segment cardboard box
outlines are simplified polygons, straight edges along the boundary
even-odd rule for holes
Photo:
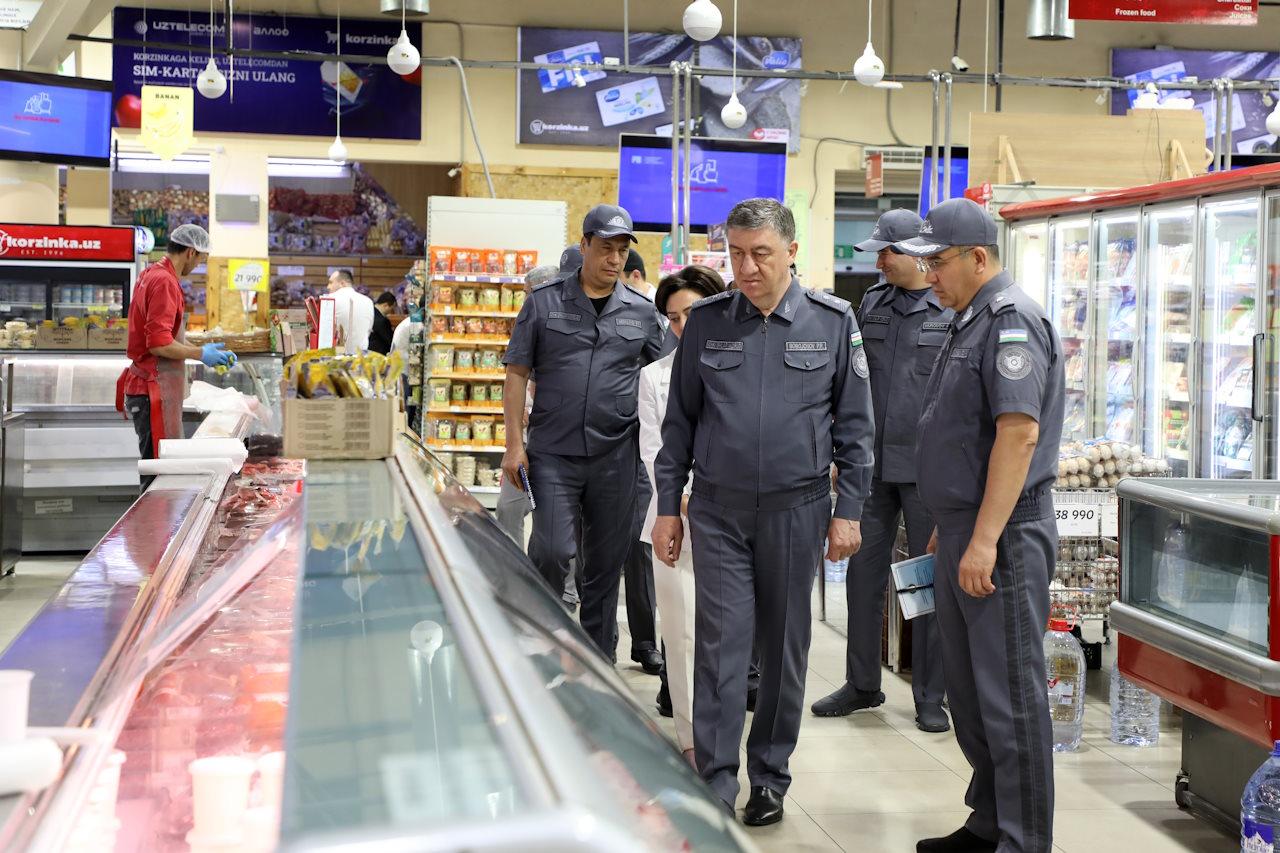
[[[67,350],[80,350],[87,349],[87,336],[85,327],[68,327],[64,326],[48,327],[42,325],[37,327],[35,345],[36,349]]]
[[[124,351],[127,345],[128,329],[124,327],[113,327],[109,328],[89,327],[87,331],[87,348],[91,350],[105,350]]]
[[[400,399],[336,399],[309,400],[300,398],[283,400],[284,428],[284,456],[294,458],[321,459],[377,459],[393,455],[397,421],[403,421]]]

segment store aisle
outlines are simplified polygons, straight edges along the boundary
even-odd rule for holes
[[[28,557],[20,560],[13,576],[0,578],[0,650],[4,649],[57,591],[80,562],[80,556],[56,556],[52,557]]]
[[[791,853],[912,853],[919,838],[950,833],[968,817],[963,801],[970,770],[951,733],[932,735],[916,730],[909,678],[886,674],[883,687],[888,701],[878,709],[844,718],[805,717],[791,767],[794,782],[786,802],[786,818],[778,825],[747,831],[763,850]],[[1142,750],[1111,744],[1106,671],[1089,673],[1084,742],[1079,752],[1055,757],[1056,794],[1055,848],[1063,853],[1129,853],[1133,850],[1208,853],[1228,853],[1239,848],[1235,841],[1178,809],[1173,802],[1173,784],[1180,765],[1180,731],[1176,715],[1164,714],[1160,746]],[[846,618],[842,588],[833,586],[828,593],[828,624],[815,619],[805,706],[832,691],[843,680]],[[619,670],[645,707],[652,710],[658,681],[627,661]],[[744,770],[739,809],[749,794]],[[674,736],[673,725],[654,714],[665,731]],[[629,638],[623,637],[618,648],[627,649]]]

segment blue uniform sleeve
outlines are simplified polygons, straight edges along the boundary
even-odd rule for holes
[[[841,336],[836,345],[837,361],[833,384],[833,418],[832,431],[834,462],[837,469],[835,517],[850,520],[860,520],[864,503],[870,491],[874,467],[874,442],[875,428],[868,368],[859,330],[853,314],[849,309],[841,319]]]
[[[1041,318],[1016,310],[1005,310],[998,313],[991,325],[983,357],[982,376],[993,419],[1008,413],[1025,413],[1039,422],[1043,404],[1048,375],[1053,356],[1053,346]]]
[[[531,293],[526,299],[516,320],[503,360],[504,365],[515,365],[533,368],[540,323],[535,299]]]
[[[683,492],[693,461],[693,447],[697,421],[702,409],[703,388],[699,368],[699,356],[702,346],[702,335],[696,309],[690,316],[674,358],[666,412],[662,424],[662,445],[654,465],[656,477],[657,511],[660,516],[676,516],[680,514]]]
[[[664,353],[663,345],[668,331],[664,319],[655,309],[652,313],[652,327],[646,340],[641,361],[642,365],[646,365],[659,359]]]

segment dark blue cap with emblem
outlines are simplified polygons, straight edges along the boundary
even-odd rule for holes
[[[881,215],[870,237],[856,244],[854,249],[864,252],[878,252],[895,244],[918,236],[922,223],[921,218],[913,211],[906,209],[893,209]]]
[[[940,203],[930,210],[921,227],[919,237],[897,243],[895,247],[905,254],[917,257],[923,257],[936,254],[947,248],[957,246],[988,246],[997,243],[997,225],[982,206],[967,198],[955,198]]]
[[[633,225],[631,216],[624,208],[613,205],[601,204],[590,209],[584,218],[582,232],[584,236],[595,236],[603,238],[626,236],[633,242],[638,242],[633,232]]]
[[[581,268],[583,261],[583,256],[579,245],[570,245],[565,249],[560,257],[559,264],[559,271],[562,273],[571,273]]]

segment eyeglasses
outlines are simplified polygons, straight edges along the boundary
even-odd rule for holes
[[[973,251],[973,246],[948,257],[943,258],[917,259],[916,263],[918,270],[925,273],[936,272],[943,266],[953,260]]]

